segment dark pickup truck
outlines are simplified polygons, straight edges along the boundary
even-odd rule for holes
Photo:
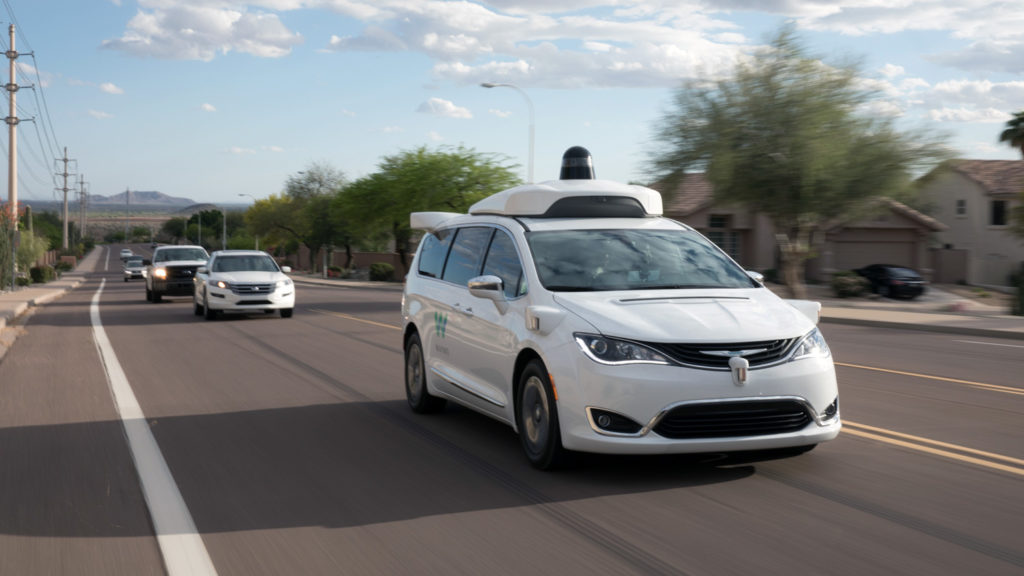
[[[209,256],[205,249],[200,246],[183,246],[170,245],[157,247],[153,254],[152,262],[147,269],[146,280],[146,300],[156,303],[161,301],[163,296],[192,296],[194,291],[194,279],[197,268],[206,264]]]

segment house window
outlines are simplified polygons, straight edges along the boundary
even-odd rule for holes
[[[990,226],[1007,226],[1007,201],[1003,200],[993,200],[991,203],[991,211]]]
[[[710,215],[709,220],[707,237],[720,248],[735,260],[739,260],[737,234],[734,230],[730,229],[731,223],[731,217],[727,215]]]
[[[956,202],[956,208],[955,210],[956,216],[966,216],[967,210],[966,204],[966,200],[962,199],[958,199]]]

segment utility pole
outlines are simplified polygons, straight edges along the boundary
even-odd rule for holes
[[[16,70],[15,61],[19,55],[15,48],[15,27],[12,23],[9,27],[9,43],[10,49],[4,54],[9,60],[9,83],[4,87],[9,93],[9,113],[5,120],[8,125],[9,145],[8,189],[11,224],[11,248],[12,252],[11,265],[11,290],[15,289],[16,263],[16,248],[18,240],[18,229],[17,158],[17,134],[16,127],[18,123],[16,103],[16,93],[19,87],[16,81]]]
[[[58,189],[63,191],[63,227],[62,246],[63,250],[67,251],[69,247],[69,222],[68,199],[68,175],[69,177],[68,166],[69,162],[74,162],[74,160],[69,159],[67,155],[67,149],[65,146],[64,151],[64,155],[62,159],[56,159],[57,162],[63,161],[63,172],[59,172],[57,176],[63,176],[63,187]]]
[[[125,194],[126,200],[126,213],[124,225],[124,239],[127,244],[128,240],[128,231],[130,212],[130,188],[126,188]]]
[[[87,197],[86,188],[86,183],[84,180],[84,175],[79,175],[79,241],[84,241],[84,237],[86,229],[86,201]]]

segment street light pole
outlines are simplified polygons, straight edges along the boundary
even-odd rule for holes
[[[258,200],[253,196],[249,194],[243,193],[239,193],[238,196],[241,197],[249,197],[255,202]],[[255,238],[255,250],[259,250],[259,239],[257,235]]]
[[[528,168],[528,183],[534,183],[534,138],[535,134],[534,111],[533,103],[527,94],[517,86],[509,83],[494,83],[486,82],[479,85],[484,88],[507,87],[513,89],[522,95],[528,104],[529,116],[529,145]]]

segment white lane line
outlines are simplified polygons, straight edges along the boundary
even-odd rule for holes
[[[998,343],[976,341],[966,340],[954,340],[954,342],[963,343],[982,345],[995,346],[1017,348],[1024,348],[1024,345],[1017,345]]]
[[[198,575],[215,576],[217,573],[180,492],[153,436],[140,406],[102,326],[99,313],[99,302],[105,283],[104,278],[91,303],[90,312],[94,338],[118,412],[122,421],[132,455],[154,526],[159,547],[169,576]]]

